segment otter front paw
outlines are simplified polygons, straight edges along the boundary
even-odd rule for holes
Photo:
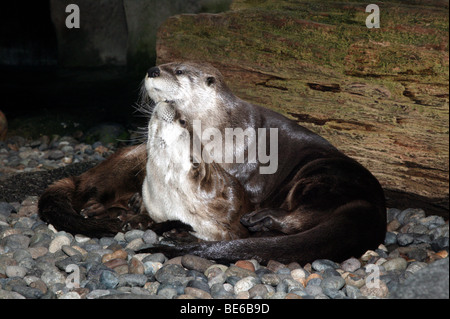
[[[132,196],[128,202],[128,206],[130,210],[136,214],[138,214],[142,213],[142,209],[143,201],[141,194],[137,192]]]

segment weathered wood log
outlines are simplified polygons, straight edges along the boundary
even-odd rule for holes
[[[280,112],[328,139],[337,147],[369,168],[381,182],[392,206],[422,206],[430,212],[448,216],[449,197],[449,99],[448,2],[436,1],[391,3],[387,1],[380,5],[381,29],[368,29],[365,24],[366,17],[365,4],[357,3],[290,1],[267,1],[261,2],[240,0],[233,3],[231,11],[219,14],[180,15],[168,19],[159,29],[157,47],[158,63],[180,60],[197,60],[210,62],[221,70],[233,91],[242,98]]]

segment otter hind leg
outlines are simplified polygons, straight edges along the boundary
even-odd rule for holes
[[[241,219],[241,223],[245,226],[252,232],[263,232],[276,231],[285,234],[292,234],[301,231],[305,224],[302,220],[305,219],[297,212],[290,212],[284,209],[273,209],[267,208],[265,209],[258,210],[245,214]]]

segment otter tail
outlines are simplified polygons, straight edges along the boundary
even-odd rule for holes
[[[85,218],[79,214],[74,207],[77,181],[77,177],[70,177],[58,181],[47,188],[40,198],[38,205],[39,217],[45,222],[52,224],[58,230],[63,230],[75,234],[82,234],[91,237],[95,237],[113,235],[120,231],[122,222],[116,218],[104,218],[100,219],[90,218]]]
[[[378,209],[359,206],[351,207],[347,206],[337,210],[327,219],[310,229],[296,234],[271,237],[255,237],[228,241],[206,242],[176,246],[157,246],[142,250],[142,252],[162,252],[168,257],[190,254],[224,263],[231,263],[239,260],[254,259],[263,264],[267,264],[270,259],[285,263],[297,262],[303,265],[318,259],[329,259],[339,262],[353,256],[358,257],[369,249],[374,249],[384,240],[385,232],[385,223]]]

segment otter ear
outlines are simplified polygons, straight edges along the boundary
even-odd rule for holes
[[[215,77],[210,76],[212,77],[207,77],[206,82],[208,86],[210,86],[216,82],[216,81]]]

